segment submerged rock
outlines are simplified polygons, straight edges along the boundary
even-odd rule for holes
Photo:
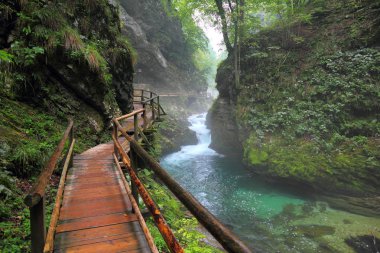
[[[327,235],[333,235],[335,232],[335,228],[330,226],[320,225],[298,225],[300,226],[296,226],[293,231],[304,235],[307,237],[311,238],[315,238]]]
[[[360,253],[379,253],[380,251],[380,239],[374,236],[370,235],[362,235],[364,236],[351,237],[345,240],[345,242],[355,250],[355,252]]]

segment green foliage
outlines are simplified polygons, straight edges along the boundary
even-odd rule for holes
[[[197,24],[193,17],[199,9],[201,7],[201,3],[195,3],[194,1],[176,0],[171,2],[172,7],[175,11],[171,12],[175,15],[178,16],[181,21],[182,25],[183,33],[184,31],[185,38],[190,46],[192,47],[192,51],[201,50],[207,50],[208,42],[207,38],[202,30]]]
[[[319,58],[318,68],[309,73],[304,73],[304,78],[296,82],[293,86],[279,89],[270,93],[267,92],[273,88],[269,85],[265,87],[257,87],[254,96],[249,97],[247,101],[241,101],[247,108],[247,104],[256,105],[245,109],[240,109],[245,112],[240,116],[245,118],[252,128],[265,133],[271,133],[282,134],[284,138],[291,138],[301,137],[315,139],[322,139],[329,138],[335,132],[349,136],[360,134],[367,136],[374,136],[378,133],[379,125],[374,114],[380,110],[379,89],[376,84],[378,76],[378,66],[380,62],[379,51],[370,49],[366,49],[353,52],[339,53]],[[350,122],[353,116],[360,114],[362,119]],[[264,99],[270,102],[266,104],[259,104]]]
[[[215,78],[217,70],[217,65],[218,61],[217,57],[214,52],[210,47],[207,51],[198,49],[193,55],[193,61],[197,69],[201,74],[207,81],[209,87],[213,87],[215,83]]]
[[[13,55],[4,50],[0,50],[0,64],[3,61],[7,63],[13,62],[13,57],[14,59]]]
[[[12,177],[5,171],[0,168],[0,243],[0,251],[6,253],[21,253],[30,252],[30,212],[23,202],[24,193],[17,187],[22,184],[27,184],[25,180],[22,182]],[[46,206],[46,224],[49,224],[50,216],[52,212],[56,192],[55,188],[52,187],[47,189],[46,196],[47,201]]]
[[[59,141],[63,130],[57,123],[54,118],[42,113],[37,113],[26,107],[20,107],[20,103],[13,103],[9,100],[4,100],[8,102],[0,107],[0,119],[5,120],[5,122],[0,124],[0,126],[4,124],[6,128],[13,127],[22,133],[16,132],[15,135],[20,137],[18,139],[11,138],[13,142],[10,153],[6,157],[9,162],[8,169],[14,174],[18,176],[25,177],[39,173],[45,161],[45,159],[53,150]]]
[[[12,199],[12,204],[0,201],[2,208],[9,208],[9,212],[12,212],[13,215],[17,214],[14,219],[14,222],[6,221],[0,221],[0,249],[5,253],[19,253],[30,252],[29,239],[30,235],[29,212],[27,208],[17,211],[21,205],[23,207],[23,202],[21,196],[16,198]]]
[[[29,240],[28,237],[30,236],[29,213],[28,209],[24,206],[22,193],[16,186],[16,181],[9,173],[0,167],[0,239],[0,246],[1,252],[30,252]]]
[[[192,253],[216,253],[220,251],[205,244],[201,240],[206,237],[197,230],[200,225],[194,217],[189,217],[185,212],[185,208],[171,193],[166,187],[156,182],[153,178],[154,173],[146,169],[139,173],[140,178],[161,210],[165,218],[181,245],[185,248],[185,252]],[[158,230],[154,225],[152,218],[148,218],[147,223],[159,251],[160,252],[169,252],[163,239]]]
[[[209,44],[206,36],[201,28],[199,27],[202,17],[196,17],[199,16],[199,8],[205,7],[201,2],[197,3],[192,1],[188,1],[180,0],[172,1],[169,7],[167,1],[168,0],[163,0],[164,4],[167,8],[171,7],[172,11],[169,13],[179,18],[181,22],[184,36],[192,54],[192,61],[202,77],[207,80],[208,86],[214,86],[214,78],[216,74],[216,69],[217,61],[216,56]]]
[[[17,41],[17,42],[13,43],[11,48],[14,55],[14,63],[18,65],[23,67],[27,67],[31,66],[36,63],[36,59],[38,55],[44,54],[44,49],[40,47],[36,46],[29,48],[31,47],[26,47],[23,43]]]

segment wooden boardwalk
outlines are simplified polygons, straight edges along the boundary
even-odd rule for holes
[[[121,175],[115,164],[113,156],[114,148],[113,142],[102,144],[92,148],[79,155],[74,156],[73,163],[73,167],[69,171],[66,178],[63,197],[58,222],[55,232],[54,241],[54,252],[133,252],[152,252],[149,246],[145,235],[136,215],[132,210],[132,205],[122,180],[123,175]],[[133,118],[126,120],[123,125],[128,130],[133,130],[134,126],[133,122]],[[148,111],[147,116],[148,121],[151,122],[152,114]],[[143,124],[143,118],[138,118],[140,128]],[[140,109],[141,105],[135,105],[135,109]],[[130,147],[125,147],[127,153]]]
[[[54,252],[151,252],[137,217],[132,211],[132,207],[125,188],[121,180],[122,176],[114,165],[113,152],[113,144],[101,144],[81,154],[74,157],[74,165],[67,177],[60,215],[55,237],[54,248]]]

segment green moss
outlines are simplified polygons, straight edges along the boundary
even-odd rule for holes
[[[255,134],[251,134],[249,138],[247,140],[243,145],[244,151],[244,156],[247,161],[252,165],[263,165],[268,159],[268,151],[265,147],[261,146],[260,147],[260,142],[259,137]]]
[[[296,145],[292,145],[284,146],[279,143],[270,144],[270,157],[269,162],[270,170],[273,174],[278,175],[282,177],[292,177],[301,180],[312,182],[316,181],[317,178],[325,173],[327,174],[331,173],[328,167],[326,159],[323,155],[313,152],[313,145],[310,143],[297,143]]]
[[[343,191],[361,193],[377,193],[377,181],[380,179],[379,162],[380,151],[375,148],[378,146],[377,142],[366,138],[359,140],[355,138],[341,140],[335,144],[327,143],[327,147],[322,147],[321,144],[315,141],[307,141],[301,140],[289,141],[281,137],[273,137],[269,140],[264,140],[260,149],[257,146],[253,140],[259,140],[251,136],[244,146],[246,161],[249,165],[266,165],[265,173],[278,177],[286,178],[291,180],[302,181],[318,188],[325,188]],[[267,154],[263,156],[263,151]],[[333,145],[334,149],[330,149]]]
[[[253,165],[258,165],[263,164],[266,160],[267,162],[268,157],[268,153],[262,150],[257,149],[253,148],[250,148],[248,152],[248,154],[249,162]]]

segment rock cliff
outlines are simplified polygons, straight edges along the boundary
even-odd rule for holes
[[[198,92],[207,90],[206,81],[199,75],[192,61],[192,52],[185,40],[180,22],[175,16],[171,14],[170,5],[165,7],[163,1],[147,0],[142,1],[132,0],[118,0],[121,8],[121,16],[124,24],[123,31],[131,40],[132,44],[138,53],[138,57],[135,69],[135,83],[144,84],[153,89],[165,92],[193,91]]]

